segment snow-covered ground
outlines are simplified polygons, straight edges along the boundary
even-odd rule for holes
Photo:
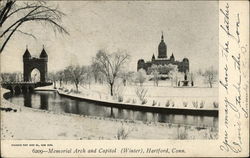
[[[218,128],[204,128],[193,126],[162,123],[145,123],[138,121],[132,121],[117,119],[89,116],[81,116],[73,114],[58,114],[50,111],[46,111],[13,105],[2,97],[1,98],[1,107],[10,107],[17,110],[17,112],[11,111],[12,112],[1,111],[1,139],[96,139],[118,139],[118,135],[124,132],[120,132],[123,131],[129,135],[125,139],[218,139]],[[3,94],[5,90],[1,89]]]
[[[138,87],[147,90],[145,98],[148,102],[142,106],[150,106],[167,107],[197,109],[219,109],[214,106],[218,105],[218,87],[211,88],[203,87],[172,87],[166,83],[164,86],[163,82],[160,86],[154,86],[152,82],[146,82],[142,87],[133,85],[124,86],[120,86],[119,91],[119,95],[122,96],[122,100],[118,101],[118,98],[111,97],[109,93],[109,87],[104,84],[92,84],[89,86],[87,85],[83,86],[79,86],[79,93],[75,93],[75,87],[72,85],[63,85],[60,91],[68,94],[80,97],[88,98],[96,100],[100,100],[112,102],[117,102],[129,104],[136,104],[140,106],[141,102],[136,94],[136,90]]]

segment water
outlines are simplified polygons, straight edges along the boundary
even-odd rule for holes
[[[218,117],[199,116],[183,115],[172,114],[158,113],[146,112],[131,110],[116,108],[107,107],[93,103],[89,103],[84,101],[76,100],[67,97],[61,96],[57,93],[52,91],[35,91],[31,93],[19,94],[10,94],[6,99],[15,104],[32,108],[53,111],[57,113],[70,113],[82,115],[98,116],[105,117],[124,119],[133,120],[137,120],[145,122],[153,122],[170,123],[192,125],[201,126],[218,127]]]

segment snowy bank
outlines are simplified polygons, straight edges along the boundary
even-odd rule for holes
[[[64,96],[89,102],[93,103],[97,103],[97,105],[101,105],[111,107],[127,109],[142,111],[151,112],[158,112],[170,114],[179,114],[192,115],[207,116],[211,116],[218,117],[218,109],[206,109],[188,108],[182,108],[176,107],[178,108],[171,107],[167,107],[151,106],[139,104],[130,104],[121,102],[117,102],[108,100],[99,100],[95,98],[88,97],[84,97],[80,94],[73,94],[68,92],[64,92],[61,90],[56,91],[61,95]]]

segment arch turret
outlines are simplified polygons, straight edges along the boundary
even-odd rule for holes
[[[48,56],[44,48],[43,49],[40,55],[40,58],[47,58]]]
[[[23,56],[23,78],[25,82],[29,82],[32,81],[31,76],[31,72],[35,69],[37,69],[40,73],[40,82],[45,83],[47,78],[47,68],[48,56],[46,52],[43,47],[43,49],[41,53],[39,58],[32,57],[27,48]]]
[[[23,53],[23,58],[30,58],[31,56],[30,52],[29,51],[27,47],[26,50],[24,54]]]

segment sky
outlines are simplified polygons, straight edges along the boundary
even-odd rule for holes
[[[55,34],[53,30],[50,26],[38,23],[26,23],[20,28],[24,31],[29,32],[35,35],[36,39],[30,37],[16,32],[13,37],[7,45],[1,55],[1,72],[10,72],[23,71],[22,56],[27,46],[32,56],[39,56],[42,50],[43,45],[49,57],[48,62],[48,71],[55,71],[60,70],[71,64],[88,65],[99,49],[105,49],[112,53],[119,49],[128,52],[131,56],[131,60],[129,64],[129,70],[136,71],[137,61],[140,59],[151,60],[153,53],[158,56],[158,45],[161,39],[161,32],[163,31],[165,42],[167,46],[167,53],[168,59],[173,52],[176,60],[181,60],[188,57],[190,64],[190,71],[195,71],[199,69],[205,69],[211,66],[218,69],[218,11],[218,2],[214,1],[199,2],[191,1],[150,1],[123,1],[119,2],[111,1],[95,1],[91,2],[85,1],[55,1],[46,3],[53,6],[58,5],[59,9],[67,15],[63,17],[62,25],[69,31],[70,35],[62,35],[58,33]]]

